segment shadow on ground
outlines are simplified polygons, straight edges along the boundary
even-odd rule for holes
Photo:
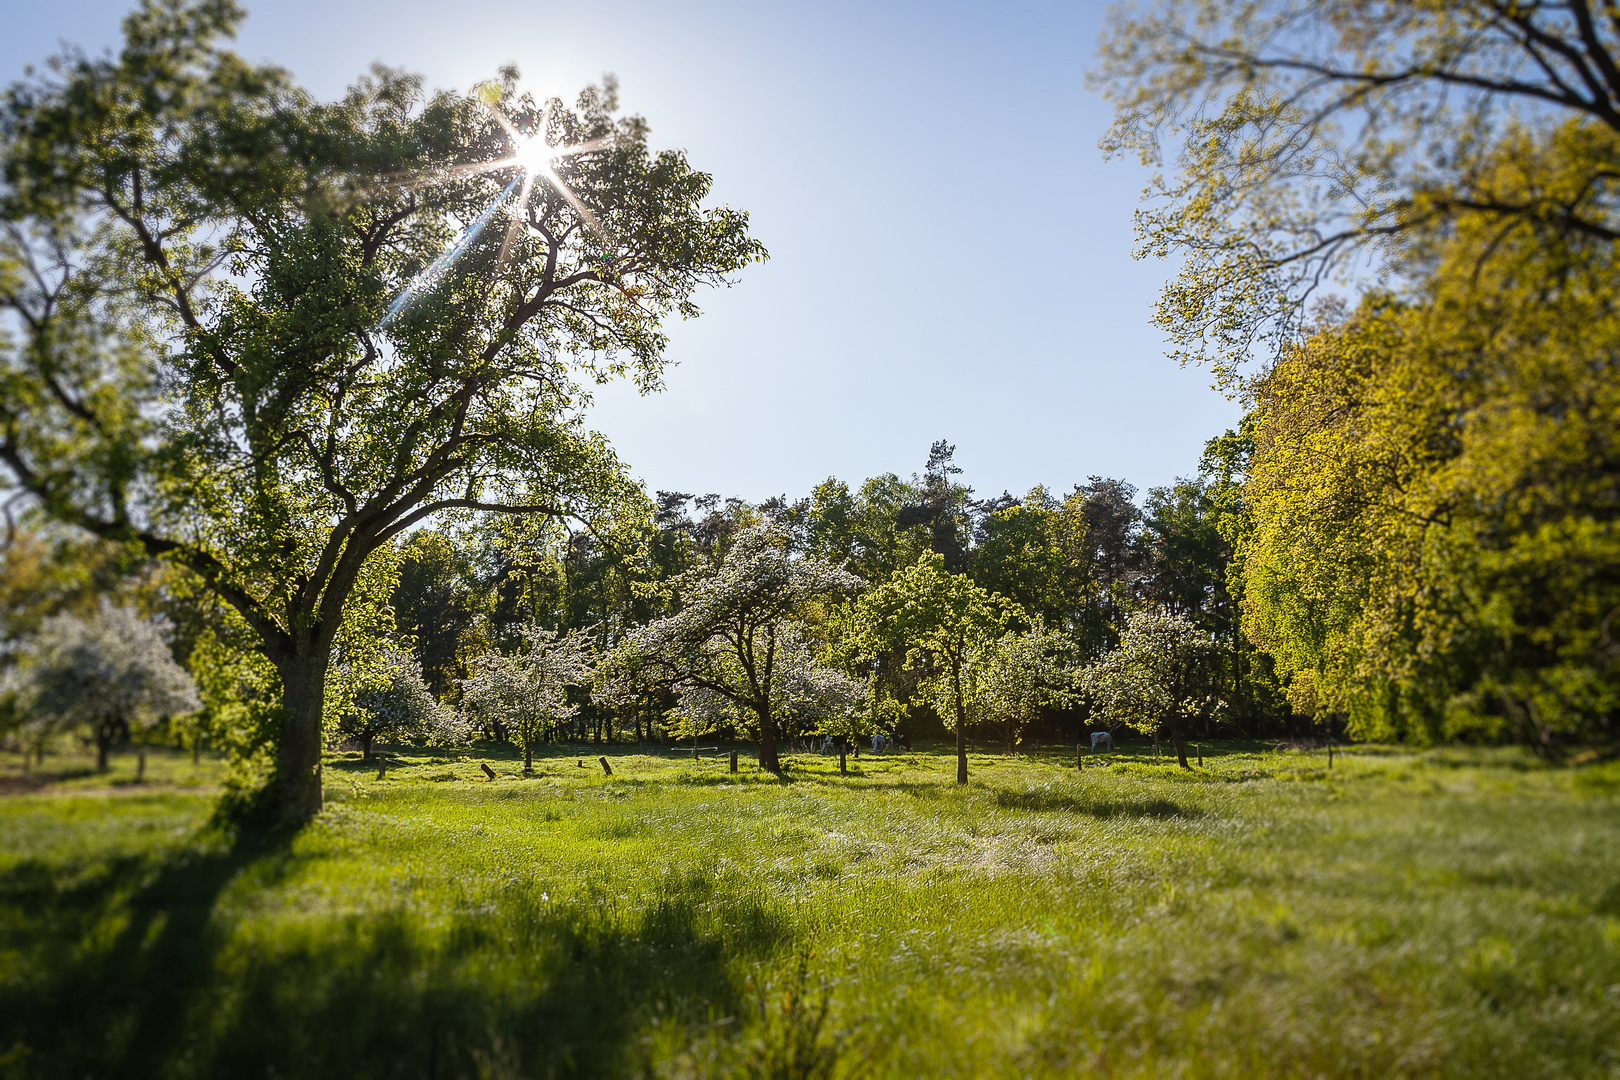
[[[728,971],[727,957],[769,954],[792,938],[786,922],[764,906],[716,902],[712,876],[697,874],[665,881],[660,905],[632,916],[616,915],[610,904],[554,906],[522,881],[511,884],[498,902],[431,926],[405,908],[364,918],[336,913],[258,925],[272,927],[246,942],[216,915],[222,894],[239,873],[272,882],[293,860],[285,836],[257,835],[228,844],[191,846],[158,858],[135,856],[75,867],[25,860],[0,876],[0,947],[26,976],[0,981],[0,1077],[442,1077],[498,1075],[601,1075],[633,1071],[654,1018],[667,1026],[723,1024],[738,1014],[742,991]]]

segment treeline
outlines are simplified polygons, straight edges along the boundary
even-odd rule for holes
[[[405,540],[391,606],[399,639],[412,643],[428,687],[441,701],[454,702],[479,655],[517,648],[528,624],[562,632],[590,630],[604,651],[634,628],[671,615],[681,599],[660,586],[680,576],[718,570],[739,531],[764,524],[777,528],[794,554],[846,567],[871,588],[929,553],[939,556],[945,569],[1018,606],[1018,626],[1037,620],[1070,643],[1069,662],[1078,668],[1113,649],[1130,613],[1150,608],[1180,614],[1218,645],[1208,679],[1219,706],[1202,710],[1207,731],[1226,736],[1304,734],[1314,721],[1290,711],[1266,658],[1247,641],[1227,580],[1231,549],[1218,531],[1219,509],[1202,478],[1150,490],[1138,505],[1137,489],[1123,480],[1093,476],[1060,495],[1038,486],[1021,496],[976,497],[953,462],[954,448],[942,441],[932,447],[922,473],[908,479],[889,473],[854,486],[832,477],[801,498],[778,497],[759,503],[682,492],[658,491],[642,519],[568,530],[555,526],[524,535],[499,528],[419,531]],[[681,726],[666,715],[674,697],[629,711],[605,708],[583,695],[578,714],[551,737],[602,740],[671,738]],[[905,708],[903,727],[931,735],[941,730],[929,707],[911,701],[922,670],[897,655],[877,672],[883,694]],[[1087,707],[1045,707],[1027,738],[1072,738],[1087,718]],[[801,612],[819,648],[835,647],[834,602],[816,602]],[[985,725],[973,737],[1001,739],[1003,733]]]

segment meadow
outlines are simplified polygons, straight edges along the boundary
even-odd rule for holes
[[[837,759],[795,754],[783,779],[728,766],[723,749],[560,747],[540,755],[534,778],[493,746],[462,752],[394,750],[386,777],[352,754],[326,760],[327,811],[296,835],[236,833],[210,824],[221,764],[155,751],[141,785],[126,754],[105,777],[68,758],[24,779],[15,756],[1,770],[0,905],[0,1077],[1102,1076],[1106,1077],[1620,1076],[1620,763],[1553,768],[1516,751],[1356,747],[1336,758],[1246,744],[1205,744],[1204,767],[1188,774],[1139,745],[1074,766],[1074,749],[972,755],[972,784],[958,790],[946,747],[859,759],[839,776]]]

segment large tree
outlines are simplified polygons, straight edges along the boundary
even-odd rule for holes
[[[72,52],[7,94],[0,123],[0,300],[19,334],[0,365],[0,463],[47,514],[185,566],[241,614],[279,678],[283,703],[272,797],[282,817],[298,821],[319,810],[323,702],[335,635],[367,558],[413,526],[450,513],[593,515],[632,491],[606,443],[580,424],[589,384],[628,374],[645,391],[660,386],[666,314],[695,315],[694,292],[764,255],[741,212],[701,207],[711,182],[676,151],[651,153],[643,120],[617,117],[614,87],[586,89],[573,109],[518,94],[514,71],[469,95],[423,92],[417,78],[378,67],[337,102],[318,102],[279,69],[251,65],[220,46],[242,17],[232,0],[149,1],[126,20],[123,51],[100,59]]]
[[[1620,653],[1614,635],[1620,616],[1620,389],[1613,362],[1620,349],[1620,292],[1615,245],[1581,237],[1550,238],[1525,222],[1508,230],[1474,219],[1462,223],[1435,272],[1406,297],[1371,296],[1290,349],[1255,388],[1242,529],[1235,528],[1246,628],[1276,659],[1298,707],[1339,713],[1359,736],[1419,739],[1512,735],[1547,753],[1592,741],[1613,743],[1620,700]],[[1577,148],[1554,136],[1540,149],[1545,172],[1570,177],[1561,160]],[[1521,151],[1507,159],[1515,172],[1530,155]]]

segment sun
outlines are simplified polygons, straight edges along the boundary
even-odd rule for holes
[[[510,149],[507,156],[450,168],[446,172],[457,175],[497,172],[515,168],[520,172],[485,208],[481,214],[433,264],[418,275],[394,301],[381,323],[386,326],[426,287],[443,276],[502,208],[510,219],[497,256],[496,267],[506,267],[516,242],[526,227],[531,198],[538,187],[548,189],[574,209],[586,228],[600,239],[611,241],[612,235],[595,213],[580,200],[556,169],[556,161],[613,147],[618,140],[612,135],[569,146],[552,146],[547,139],[554,107],[550,101],[532,133],[524,133],[502,111],[492,105],[489,110],[506,135]]]
[[[512,156],[513,163],[529,177],[541,176],[549,178],[553,175],[552,165],[559,155],[557,149],[547,144],[544,133],[532,136],[517,143]]]

